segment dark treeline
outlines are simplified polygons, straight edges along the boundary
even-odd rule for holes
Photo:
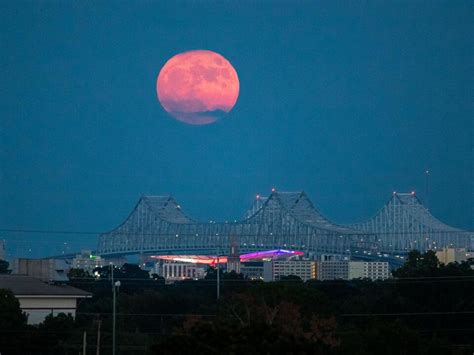
[[[474,350],[474,273],[472,261],[441,266],[432,252],[422,254],[413,251],[404,267],[394,272],[395,279],[375,282],[363,280],[321,282],[314,280],[303,282],[292,276],[280,282],[267,283],[244,280],[239,274],[222,274],[221,298],[216,301],[216,282],[212,272],[205,280],[181,282],[166,286],[161,278],[150,279],[136,267],[130,266],[114,272],[114,276],[121,281],[117,302],[117,348],[119,354],[180,354],[184,353],[311,354],[462,354],[471,355]],[[99,279],[73,270],[71,285],[94,292],[94,298],[80,302],[76,319],[65,315],[50,317],[40,326],[28,326],[13,296],[4,290],[0,297],[0,350],[2,354],[76,354],[82,350],[83,331],[87,332],[87,353],[95,353],[99,323],[101,331],[101,354],[111,354],[112,304],[110,274],[104,269],[99,271]]]

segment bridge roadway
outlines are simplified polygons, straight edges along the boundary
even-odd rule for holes
[[[256,205],[244,220],[225,223],[198,223],[184,214],[179,204],[171,196],[143,196],[125,221],[116,228],[99,236],[97,254],[104,256],[109,256],[121,254],[180,253],[187,251],[197,254],[212,251],[229,249],[231,239],[236,241],[242,252],[275,249],[301,250],[309,254],[327,254],[350,255],[353,249],[365,250],[371,252],[377,252],[377,236],[373,232],[362,231],[332,223],[318,212],[304,192],[279,192],[273,191],[269,197],[264,199],[257,198]]]
[[[379,260],[387,258],[394,265],[404,263],[400,257],[414,249],[422,251],[439,249],[445,247],[452,247],[469,249],[473,247],[474,233],[449,226],[436,219],[422,204],[415,193],[394,193],[385,206],[369,221],[345,226],[335,224],[323,216],[314,206],[304,192],[273,192],[266,198],[258,196],[243,220],[226,223],[213,222],[205,223],[196,222],[184,214],[179,204],[170,196],[143,196],[125,221],[111,231],[100,234],[97,250],[98,255],[106,257],[135,254],[214,254],[218,252],[224,256],[232,240],[237,242],[242,253],[261,250],[278,249],[300,250],[315,256],[326,254],[350,256],[354,258]]]

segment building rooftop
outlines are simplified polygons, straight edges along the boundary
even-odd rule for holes
[[[15,296],[51,296],[56,297],[60,296],[82,298],[86,298],[93,297],[91,293],[66,285],[54,285],[46,283],[36,278],[28,276],[18,275],[0,275],[0,289],[8,289],[12,291]]]

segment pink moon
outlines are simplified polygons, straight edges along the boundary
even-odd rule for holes
[[[156,87],[158,99],[165,111],[178,120],[193,125],[204,125],[213,123],[227,114],[235,106],[239,93],[239,79],[236,71],[229,61],[221,55],[215,52],[207,50],[192,50],[175,55],[165,63],[158,76]]]

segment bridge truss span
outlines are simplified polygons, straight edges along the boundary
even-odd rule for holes
[[[450,226],[436,219],[420,201],[414,192],[408,193],[398,193],[394,192],[392,197],[384,207],[372,218],[366,222],[353,224],[348,227],[359,230],[374,233],[377,235],[381,250],[390,253],[405,253],[410,250],[415,249],[423,251],[440,249],[446,247],[471,249],[473,245],[474,233]]]
[[[247,213],[247,217],[240,221],[227,223],[215,222],[203,223],[197,222],[187,217],[172,197],[154,196],[142,196],[135,208],[126,220],[116,228],[99,236],[98,253],[102,255],[110,255],[144,253],[176,253],[181,252],[196,253],[220,250],[224,255],[228,250],[230,236],[239,241],[241,251],[253,251],[269,249],[281,249],[301,250],[318,254],[350,254],[353,249],[377,250],[376,236],[372,233],[337,225],[329,221],[318,212],[304,192],[273,192],[269,197],[263,198]]]

